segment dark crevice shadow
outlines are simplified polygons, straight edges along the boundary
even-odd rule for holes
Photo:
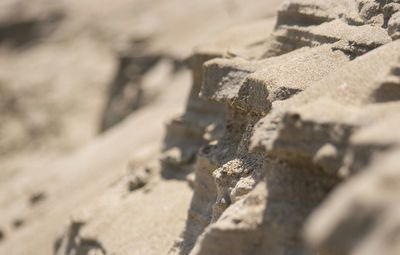
[[[134,111],[139,109],[144,106],[149,104],[156,99],[156,95],[153,95],[143,88],[143,77],[162,60],[170,60],[172,64],[172,72],[175,73],[179,72],[183,66],[182,62],[170,56],[148,50],[152,38],[139,38],[131,41],[128,49],[118,52],[119,58],[119,62],[113,79],[110,83],[107,95],[108,96],[106,104],[101,117],[100,127],[99,128],[101,133],[117,124],[123,120]]]
[[[400,100],[400,83],[389,82],[385,82],[387,83],[384,83],[375,91],[374,96],[375,101],[379,103],[383,103],[396,101]]]
[[[5,235],[3,231],[0,229],[0,242],[1,242],[5,239]]]
[[[94,239],[88,238],[83,238],[79,237],[79,233],[81,229],[85,224],[84,222],[72,222],[65,234],[56,239],[54,243],[53,254],[56,255],[89,255],[91,251],[96,250],[100,251],[102,255],[106,255],[107,253],[105,249],[102,244],[98,241]]]
[[[66,15],[62,11],[58,11],[53,13],[47,17],[43,19],[35,19],[25,20],[13,23],[0,24],[0,45],[6,45],[10,47],[18,50],[24,48],[32,46],[40,40],[47,37],[56,30],[64,19]]]
[[[184,164],[177,164],[166,162],[161,159],[161,169],[160,173],[162,178],[166,180],[176,180],[185,181],[187,180],[187,176],[191,173],[193,173],[195,165],[195,158]]]

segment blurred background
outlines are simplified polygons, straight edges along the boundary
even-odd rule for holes
[[[88,142],[96,136],[121,120],[133,110],[149,103],[168,84],[167,80],[149,85],[146,89],[141,84],[151,70],[158,66],[157,72],[162,76],[169,72],[173,73],[182,67],[182,60],[189,56],[194,46],[206,41],[230,26],[246,19],[253,19],[273,15],[275,11],[273,1],[249,1],[219,0],[117,0],[111,1],[97,0],[1,0],[0,5],[0,176],[0,181],[18,173],[25,163],[20,157],[28,159],[27,165],[32,165],[37,155],[45,153],[47,159],[67,153]]]
[[[274,16],[281,0],[111,0],[0,0],[0,247],[7,240],[7,254],[24,254],[24,252],[11,251],[9,247],[16,248],[20,240],[29,240],[40,230],[42,240],[31,240],[32,254],[46,254],[37,247],[44,247],[48,252],[60,223],[69,215],[71,210],[82,204],[84,194],[76,189],[89,185],[91,191],[100,190],[106,186],[88,184],[90,180],[103,178],[111,182],[110,176],[102,173],[125,167],[134,151],[141,155],[148,153],[148,142],[158,143],[162,138],[165,121],[183,108],[191,82],[190,75],[184,64],[195,46],[206,42],[231,26],[247,21]],[[123,132],[114,129],[128,116],[140,119],[126,126]],[[147,108],[151,109],[138,117],[131,114]],[[149,127],[158,127],[153,132],[143,134]],[[41,207],[32,206],[43,201],[47,203]],[[49,210],[57,207],[59,211],[49,214]],[[148,137],[138,142],[137,136]],[[161,106],[165,111],[155,111]],[[82,201],[77,202],[78,195]]]

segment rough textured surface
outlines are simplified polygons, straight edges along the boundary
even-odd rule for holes
[[[157,1],[119,0],[116,7],[100,6],[93,15],[100,21],[92,23],[85,15],[95,4],[81,5],[64,2],[43,8],[45,0],[32,1],[33,7],[9,0],[4,5],[11,9],[22,6],[18,17],[0,11],[0,42],[5,57],[4,66],[18,67],[27,65],[21,55],[37,60],[40,49],[68,55],[77,52],[85,54],[89,68],[84,72],[104,93],[101,98],[98,87],[85,90],[82,99],[92,95],[95,99],[72,101],[75,89],[65,92],[69,97],[46,94],[42,103],[33,102],[48,86],[33,87],[29,82],[42,83],[46,78],[29,73],[17,79],[6,72],[0,82],[1,132],[5,134],[0,141],[0,164],[9,168],[1,171],[0,206],[0,254],[108,255],[131,254],[222,255],[269,254],[329,255],[400,254],[398,193],[400,189],[399,159],[400,61],[400,2],[396,0],[339,0],[239,1]],[[57,92],[67,82],[79,87],[86,76],[71,77],[79,71],[63,69],[51,84]],[[43,70],[57,70],[73,64],[77,56],[71,55],[71,61],[60,58],[53,63],[43,64]],[[78,125],[76,120],[96,121],[100,135],[96,136],[90,125]],[[13,37],[15,29],[29,30],[29,39]],[[43,168],[43,156],[55,149],[54,158]],[[88,136],[72,133],[69,125],[75,125]],[[127,20],[133,24],[133,28],[122,26]],[[78,150],[85,137],[90,142]],[[79,31],[77,24],[86,24],[86,28]],[[43,143],[40,153],[32,150]],[[67,147],[72,153],[63,157]],[[81,62],[73,66],[80,71]],[[133,6],[138,11],[126,11]],[[58,98],[66,99],[55,104]]]
[[[387,11],[397,9],[397,3],[380,4],[352,1],[289,1],[282,6],[278,14],[275,30],[256,54],[236,56],[208,61],[204,66],[205,70],[201,97],[224,105],[228,108],[224,135],[203,149],[199,155],[196,170],[196,181],[202,188],[195,191],[189,216],[193,216],[204,231],[199,235],[191,222],[185,231],[195,230],[183,242],[181,254],[187,254],[187,245],[191,245],[194,237],[199,236],[190,254],[263,254],[267,251],[276,254],[314,254],[315,248],[328,254],[338,248],[335,254],[350,254],[351,249],[345,245],[346,241],[355,243],[354,239],[346,238],[345,234],[352,236],[357,232],[339,227],[331,232],[315,232],[311,220],[309,233],[312,247],[303,242],[302,229],[304,223],[330,192],[344,180],[372,164],[373,151],[382,152],[391,146],[366,143],[363,148],[354,144],[353,140],[358,131],[396,113],[398,109],[396,87],[399,43],[391,43],[393,35],[385,20],[395,19],[396,13]],[[319,216],[320,225],[325,224],[327,216]],[[205,188],[214,194],[203,195]],[[328,231],[323,225],[319,230]],[[364,221],[357,224],[363,227]],[[350,222],[343,221],[344,226]],[[216,181],[213,187],[212,178]]]

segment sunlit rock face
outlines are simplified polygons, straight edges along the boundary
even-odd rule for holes
[[[389,138],[381,141],[372,135],[361,135],[368,128],[395,115],[399,109],[398,96],[398,65],[400,44],[392,41],[396,39],[399,3],[395,1],[285,1],[278,12],[274,28],[258,47],[249,44],[227,56],[214,58],[204,63],[200,98],[225,107],[224,133],[202,148],[197,155],[195,188],[186,229],[183,235],[180,254],[346,254],[354,254],[351,248],[358,246],[358,237],[366,236],[369,232],[361,230],[354,232],[333,224],[346,224],[354,219],[349,216],[325,223],[329,209],[335,206],[330,194],[340,193],[341,187],[374,164],[376,156],[388,153],[395,147]],[[373,213],[373,217],[365,217],[365,222],[381,217]],[[309,221],[306,235],[304,235],[304,224]],[[356,237],[346,239],[346,230],[348,237],[352,232]],[[362,225],[363,221],[354,223],[355,228]],[[335,217],[344,217],[348,215],[343,212]],[[377,249],[384,244],[376,243]],[[381,125],[378,130],[386,129]],[[248,33],[252,31],[249,25]]]

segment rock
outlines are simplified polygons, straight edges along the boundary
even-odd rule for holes
[[[225,123],[225,135],[205,148],[207,162],[201,164],[209,167],[196,168],[196,176],[202,176],[211,172],[215,181],[214,196],[210,194],[206,197],[213,200],[203,204],[201,211],[197,209],[209,223],[199,237],[190,254],[263,254],[267,250],[275,254],[313,254],[311,249],[302,241],[302,226],[313,211],[343,179],[361,170],[354,167],[350,156],[355,149],[351,143],[351,136],[358,130],[398,111],[398,104],[386,105],[373,105],[376,101],[374,97],[389,78],[388,74],[395,72],[398,59],[398,43],[392,43],[385,26],[379,19],[385,7],[359,3],[290,1],[280,9],[277,24],[259,59],[246,60],[246,57],[217,59],[206,62],[203,85],[200,96],[227,106],[228,114]],[[195,190],[191,208],[197,208],[196,197],[202,193]],[[389,88],[383,94],[397,96]],[[255,196],[261,196],[256,204],[250,203]],[[366,158],[356,156],[352,161],[357,162]],[[193,235],[182,242],[192,243]],[[257,210],[259,216],[249,216]],[[370,144],[369,149],[380,150]],[[376,37],[369,36],[374,29]],[[194,223],[189,222],[189,230]]]
[[[88,101],[89,90],[82,90],[83,96],[75,111],[65,114],[58,110],[71,99],[56,103],[52,98],[33,93],[47,107],[21,99],[22,87],[7,84],[13,77],[0,82],[2,113],[0,130],[9,135],[0,140],[0,150],[15,156],[24,148],[28,155],[40,142],[46,148],[51,140],[57,141],[67,133],[49,135],[49,112],[56,112],[53,122],[70,132],[69,124],[86,131],[86,125],[98,117],[102,133],[81,149],[36,171],[23,170],[14,178],[12,169],[7,171],[0,190],[0,205],[5,208],[1,218],[0,253],[73,255],[78,254],[129,254],[214,255],[275,254],[328,255],[399,254],[400,248],[398,192],[400,188],[399,166],[400,44],[398,40],[399,0],[300,0],[278,1],[191,1],[175,0],[167,2],[126,0],[107,6],[90,1],[83,3],[72,0],[56,30],[20,51],[21,56],[29,56],[41,45],[68,45],[68,50],[75,41],[79,47],[87,39],[86,51],[90,67],[105,68],[97,81],[110,87],[104,90],[104,107],[94,116],[83,110],[86,104],[100,102],[98,95]],[[98,39],[116,63],[105,66],[101,56],[94,63],[92,58],[99,49],[89,47]],[[13,18],[33,17],[38,25],[42,11]],[[3,48],[14,58],[16,46]],[[35,71],[20,77],[31,81]],[[80,113],[80,121],[66,121]],[[47,86],[27,90],[44,92]],[[32,108],[37,113],[25,119]],[[222,32],[229,24],[239,25]],[[71,50],[58,55],[66,56],[75,52]],[[189,49],[201,42],[189,55]],[[9,165],[15,167],[18,156]],[[96,15],[86,17],[91,9]],[[55,71],[65,70],[56,65]],[[83,142],[79,135],[73,138]],[[78,24],[85,24],[80,31]]]
[[[398,174],[396,170],[398,155],[398,151],[392,150],[373,163],[363,173],[344,184],[333,193],[326,201],[318,211],[314,213],[307,226],[307,237],[311,245],[319,250],[329,254],[374,254],[383,252],[386,254],[397,254],[399,250],[398,244],[392,240],[397,240],[398,236],[395,230],[398,225],[398,216],[397,199],[396,195],[398,186]]]

